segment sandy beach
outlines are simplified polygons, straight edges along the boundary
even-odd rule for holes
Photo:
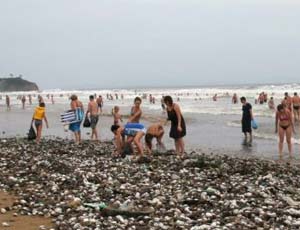
[[[15,205],[14,204],[18,199],[14,196],[7,192],[1,191],[0,192],[0,210],[1,208],[0,221],[1,224],[0,229],[2,230],[6,229],[17,230],[26,230],[49,229],[53,229],[53,224],[50,218],[41,217],[35,216],[28,216],[20,215],[20,210],[16,208],[17,209],[13,209],[11,208]]]

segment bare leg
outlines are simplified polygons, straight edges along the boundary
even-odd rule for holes
[[[284,139],[284,131],[280,126],[278,131],[279,137],[279,146],[278,144],[279,150],[279,157],[281,161],[282,158],[283,145]]]
[[[137,147],[138,151],[138,154],[143,155],[143,146],[141,142],[141,138],[145,135],[144,134],[143,132],[138,132],[134,138],[133,142],[134,142]]]
[[[286,140],[288,145],[289,155],[291,159],[292,156],[292,145],[291,141],[292,133],[292,127],[290,126],[286,131]]]
[[[75,143],[78,144],[80,143],[80,132],[76,132],[74,133],[75,137]]]
[[[184,143],[183,138],[179,138],[178,141],[179,153],[182,157],[184,153]]]
[[[247,143],[247,133],[245,131],[244,136],[244,143],[242,144],[246,145]]]
[[[36,143],[39,143],[41,138],[42,126],[43,125],[39,125],[37,128],[37,134]]]
[[[249,133],[250,139],[249,138],[249,143],[252,143],[252,133],[253,132]]]
[[[95,127],[94,132],[95,140],[98,140],[98,133]]]
[[[179,150],[180,152],[179,147],[178,139],[175,139],[175,146],[176,154],[179,155]]]

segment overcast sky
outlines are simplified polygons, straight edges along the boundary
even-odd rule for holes
[[[92,88],[148,86],[170,86],[218,84],[265,83],[299,82],[300,72],[300,1],[293,0],[149,0],[3,0],[0,3],[0,76],[6,76],[10,73],[23,74],[26,79],[37,82],[42,89],[59,88]]]

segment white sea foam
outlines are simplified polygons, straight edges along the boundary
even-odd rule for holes
[[[238,97],[245,96],[249,102],[253,104],[253,110],[256,116],[274,117],[274,112],[268,109],[267,105],[254,105],[254,99],[258,97],[258,95],[261,91],[268,93],[269,97],[272,96],[275,98],[275,103],[279,103],[283,97],[284,92],[288,92],[291,94],[296,91],[300,92],[300,84],[284,84],[280,85],[238,86],[208,87],[182,88],[167,88],[133,89],[110,89],[88,90],[72,90],[50,89],[39,92],[13,92],[7,93],[11,98],[11,105],[17,105],[21,104],[20,100],[17,100],[17,95],[35,95],[39,94],[43,96],[46,102],[50,102],[46,95],[53,95],[56,104],[69,104],[69,95],[77,94],[82,102],[87,102],[90,94],[102,95],[107,105],[122,104],[118,101],[110,101],[106,100],[106,95],[111,94],[114,96],[124,94],[125,100],[121,103],[127,105],[133,104],[132,103],[133,98],[137,96],[143,96],[143,94],[152,94],[156,99],[156,105],[149,104],[147,101],[143,103],[143,107],[152,110],[160,110],[160,100],[163,95],[171,95],[176,102],[178,97],[180,100],[180,104],[183,112],[188,113],[222,115],[237,115],[241,114],[241,104],[233,105],[231,103],[231,97],[233,93],[237,93]],[[216,93],[218,96],[218,101],[213,103],[212,98]],[[0,104],[4,105],[5,103],[4,97],[6,94],[2,92],[2,100]],[[36,97],[34,97],[33,102],[37,101]]]

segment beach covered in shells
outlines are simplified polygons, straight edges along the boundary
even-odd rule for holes
[[[111,156],[115,146],[110,142],[101,143],[86,141],[77,146],[71,142],[62,139],[44,140],[38,145],[23,139],[0,139],[0,188],[15,195],[18,199],[7,210],[16,210],[19,215],[42,216],[51,218],[55,229],[186,229],[198,230],[203,229],[300,229],[300,173],[299,166],[286,163],[281,164],[256,158],[241,158],[224,155],[215,155],[198,152],[190,152],[185,160],[177,159],[172,152],[156,153],[151,157],[146,157],[136,161],[120,158],[116,159]]]

